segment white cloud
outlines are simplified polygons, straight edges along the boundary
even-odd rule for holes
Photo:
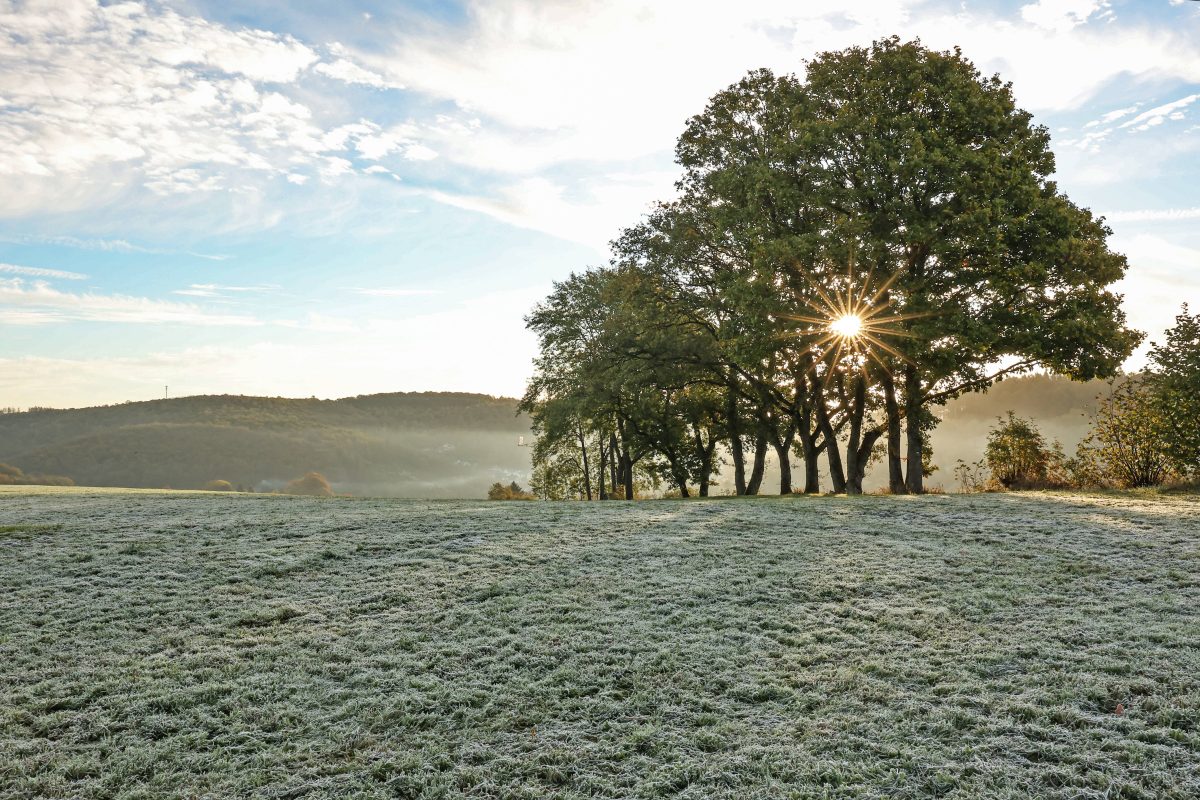
[[[0,52],[0,94],[6,102],[0,121],[0,171],[7,188],[0,196],[0,217],[125,204],[140,185],[156,195],[182,198],[207,193],[249,193],[269,175],[284,175],[299,184],[302,165],[311,165],[328,178],[351,172],[326,159],[350,157],[356,141],[381,130],[367,121],[330,129],[317,119],[321,95],[291,87],[316,73],[355,83],[395,86],[340,54],[332,63],[321,62],[313,48],[286,35],[260,30],[234,29],[155,5],[129,3],[102,5],[94,0],[33,0],[20,4],[0,3],[0,29],[5,35]],[[418,147],[411,135],[392,149]]]
[[[440,290],[405,288],[376,287],[378,288],[355,288],[350,291],[356,294],[380,297],[401,297],[428,296],[440,294]]]
[[[1175,101],[1152,108],[1121,124],[1119,128],[1131,128],[1136,131],[1146,130],[1150,128],[1161,124],[1167,120],[1178,120],[1183,118],[1184,114],[1183,110],[1200,98],[1200,93],[1187,96]]]
[[[567,185],[540,177],[525,178],[501,187],[493,197],[432,191],[428,194],[438,201],[461,208],[488,214],[510,224],[539,231],[601,249],[625,227],[635,223],[654,201],[669,199],[673,194],[674,172],[659,171],[633,175],[617,173],[590,181],[573,192]]]
[[[1105,15],[1110,14],[1109,3],[1102,0],[1038,0],[1021,8],[1021,15],[1024,20],[1040,28],[1062,33],[1084,24],[1095,14]]]
[[[87,279],[87,275],[81,273],[54,269],[31,267],[0,263],[0,272],[32,277],[73,280],[82,280]]]
[[[1200,219],[1200,206],[1190,208],[1132,210],[1111,212],[1104,215],[1108,222],[1174,221]],[[1200,263],[1197,263],[1196,267],[1200,267]]]
[[[1098,119],[1092,120],[1085,124],[1084,128],[1090,128],[1102,125],[1107,125],[1132,113],[1136,112],[1141,104],[1135,104],[1128,107],[1113,110],[1103,115]]]
[[[230,293],[258,293],[269,292],[279,289],[277,285],[269,284],[250,286],[233,286],[209,283],[207,284],[192,284],[183,289],[173,290],[172,293],[177,295],[207,298],[225,298]]]
[[[28,325],[75,321],[151,324],[176,324],[210,326],[254,326],[262,324],[253,317],[212,312],[193,305],[122,295],[62,292],[41,281],[27,282],[19,278],[8,279],[0,278],[0,312],[21,315]]]
[[[134,244],[122,239],[107,239],[93,238],[85,239],[72,236],[27,234],[17,235],[8,235],[0,234],[0,242],[20,244],[43,244],[87,250],[96,250],[106,252],[154,254],[163,255],[185,255],[207,260],[218,261],[228,260],[229,255],[205,253],[143,246]]]
[[[383,89],[404,89],[403,85],[388,81],[383,76],[364,68],[345,58],[340,58],[332,62],[323,62],[316,65],[313,70],[326,76],[351,84],[363,85]]]

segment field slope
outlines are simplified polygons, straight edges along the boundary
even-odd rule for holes
[[[129,492],[0,490],[0,796],[4,797],[819,798],[1192,798],[1200,796],[1200,503],[1194,499],[1023,495],[580,504],[387,501]]]

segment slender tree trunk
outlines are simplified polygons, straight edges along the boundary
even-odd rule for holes
[[[792,480],[792,472],[790,460],[791,449],[794,436],[794,432],[783,440],[775,445],[780,471],[780,495],[788,495],[793,493]]]
[[[832,491],[837,494],[846,492],[846,480],[840,453],[835,432],[822,403],[818,402],[815,410],[822,435],[825,439],[825,449],[829,467]]]
[[[805,472],[805,479],[803,491],[806,494],[818,494],[820,490],[819,461],[819,453],[816,446],[816,435],[810,427],[811,411],[803,413],[797,432],[800,440]]]
[[[889,491],[893,494],[907,494],[904,476],[901,443],[902,436],[900,408],[896,398],[895,383],[891,374],[885,372],[882,379],[885,395],[885,406],[887,417],[887,450],[889,477]]]
[[[624,477],[624,489],[625,499],[630,501],[634,500],[633,462],[628,453],[627,447],[622,454]]]
[[[923,445],[920,427],[922,406],[921,385],[919,374],[914,366],[908,364],[905,369],[905,399],[907,455],[906,488],[910,494],[923,494]]]
[[[711,438],[704,450],[702,456],[699,490],[700,497],[705,497],[709,496],[709,490],[714,459],[715,454],[716,440]]]
[[[606,487],[606,459],[611,456],[611,452],[606,449],[603,435],[601,434],[598,441],[599,455],[598,478],[598,491],[599,499],[603,501],[609,499]]]
[[[691,423],[693,444],[699,464],[698,479],[698,494],[702,497],[707,497],[709,493],[709,487],[716,442],[710,433],[709,442],[705,443],[701,426],[694,418]]]
[[[577,428],[578,439],[581,450],[583,474],[586,499],[590,502],[593,498],[591,484],[591,480],[589,463],[585,436],[581,423]]]
[[[853,394],[850,409],[850,429],[846,452],[846,490],[849,495],[862,495],[862,477],[866,467],[862,460],[862,425],[865,412],[865,402],[866,398],[865,381],[861,374],[854,378]]]
[[[765,471],[765,462],[769,444],[767,435],[765,430],[760,428],[755,440],[755,447],[752,471],[746,486],[745,495],[758,495]]]
[[[741,429],[737,406],[737,397],[734,385],[730,382],[727,389],[726,404],[727,426],[730,443],[731,458],[733,462],[735,483],[735,495],[746,495],[746,481],[743,446],[741,439]]]
[[[615,494],[620,485],[618,458],[618,447],[616,433],[612,432],[609,439],[609,450],[610,456],[609,460],[610,476],[610,485],[614,494]]]

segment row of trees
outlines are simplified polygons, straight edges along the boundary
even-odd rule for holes
[[[1200,477],[1200,314],[1190,315],[1185,305],[1163,342],[1151,345],[1146,371],[1114,380],[1107,395],[1100,397],[1089,434],[1078,445],[1074,455],[1067,458],[1060,443],[1047,441],[1033,421],[1022,419],[1009,412],[990,432],[983,460],[973,464],[960,462],[955,471],[963,490],[1042,488],[1135,488],[1161,485],[1170,481],[1194,481]]]
[[[928,437],[936,405],[1012,374],[1040,368],[1082,379],[1113,375],[1141,338],[1126,326],[1118,295],[1106,288],[1126,272],[1125,258],[1107,249],[1108,227],[1056,190],[1048,133],[1015,105],[1008,83],[981,75],[959,51],[939,52],[893,38],[860,48],[822,54],[807,65],[805,79],[758,70],[714,97],[677,142],[678,194],[614,241],[611,264],[563,280],[526,320],[541,344],[536,373],[521,403],[534,424],[534,490],[539,496],[634,497],[640,487],[667,484],[683,495],[707,494],[715,475],[728,463],[738,495],[759,492],[768,451],[778,453],[783,493],[795,489],[789,466],[793,450],[804,462],[803,492],[820,492],[822,458],[834,492],[859,493],[868,464],[886,459],[891,492],[922,492],[929,465]]]
[[[72,486],[75,482],[69,477],[60,475],[40,474],[27,474],[21,468],[5,463],[0,463],[0,485],[41,485]]]

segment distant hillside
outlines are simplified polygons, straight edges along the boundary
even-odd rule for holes
[[[529,434],[528,421],[516,415],[516,400],[469,393],[394,393],[331,400],[224,396],[199,396],[80,409],[44,410],[0,415],[0,462],[12,463],[26,472],[67,475],[80,485],[197,488],[216,478],[260,490],[276,488],[307,471],[321,471],[341,492],[416,497],[478,497],[493,481],[526,480],[529,471],[528,450],[516,446],[517,436]]]

